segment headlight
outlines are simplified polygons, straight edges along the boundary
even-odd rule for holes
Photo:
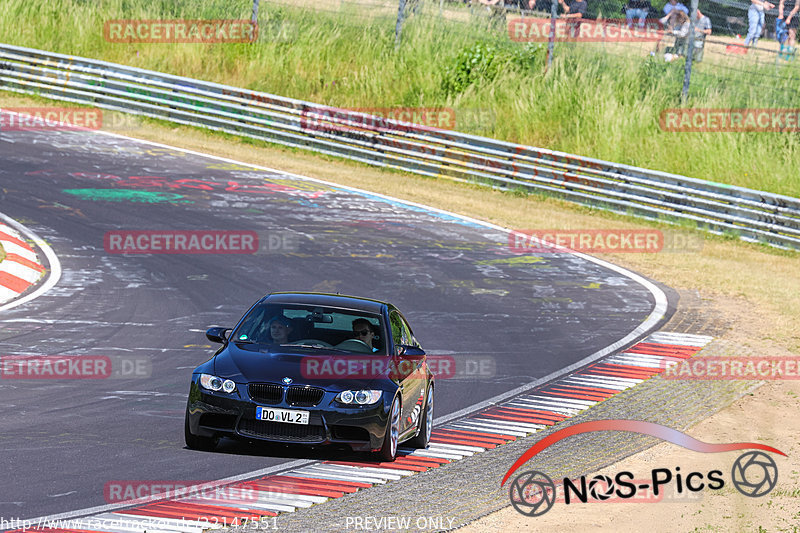
[[[354,399],[354,395],[353,395],[352,391],[346,390],[348,391],[343,391],[339,396],[339,400],[343,403],[350,404],[348,403],[353,403]]]
[[[361,390],[355,391],[347,390],[338,394],[335,399],[339,402],[345,404],[350,404],[369,405],[378,402],[382,396],[382,391],[378,390]]]
[[[204,388],[213,391],[219,391],[221,390],[227,393],[231,393],[236,390],[236,386],[234,382],[228,379],[224,380],[216,376],[205,374],[200,374],[200,385]]]

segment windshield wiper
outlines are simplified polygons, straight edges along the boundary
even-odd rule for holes
[[[339,349],[337,348],[324,346],[320,345],[300,344],[295,344],[289,343],[287,344],[281,344],[278,346],[285,347],[296,347],[300,348],[320,350],[341,352],[342,353],[350,353],[346,350]]]

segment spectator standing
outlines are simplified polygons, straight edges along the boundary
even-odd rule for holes
[[[786,42],[781,42],[780,57],[788,60],[794,55],[796,47],[796,31],[798,27],[798,11],[800,11],[800,0],[795,0],[793,9],[785,16],[785,0],[780,0],[779,7],[778,20],[783,21],[788,31],[788,37]]]
[[[764,0],[751,0],[751,4],[748,10],[748,21],[749,25],[747,37],[744,42],[744,46],[756,45],[764,29],[765,11],[774,8],[774,4]]]
[[[711,35],[712,31],[712,26],[710,18],[704,15],[698,8],[697,11],[697,21],[695,27],[695,38],[693,52],[693,61],[700,62],[702,61],[704,50],[704,42],[707,36]]]
[[[638,20],[638,26],[643,29],[645,21],[649,13],[651,6],[650,0],[629,0],[625,7],[625,12],[627,24],[629,28],[632,26],[632,20],[637,17]]]

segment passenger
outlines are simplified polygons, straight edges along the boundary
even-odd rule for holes
[[[292,329],[291,323],[289,319],[281,315],[277,315],[270,319],[267,325],[273,343],[280,344],[285,344],[289,342],[289,334],[291,333]]]
[[[367,319],[359,318],[352,321],[352,326],[354,338],[363,342],[372,349],[372,352],[376,352],[379,350],[373,344],[373,340],[376,340],[376,336],[372,324]]]

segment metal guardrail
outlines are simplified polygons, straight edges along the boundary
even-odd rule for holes
[[[544,193],[594,207],[671,222],[692,221],[704,229],[718,233],[733,233],[746,240],[760,242],[783,248],[800,249],[800,199],[696,179],[445,130],[440,130],[274,95],[95,60],[0,44],[0,89],[27,93],[232,133],[293,147],[297,147],[384,167],[430,176],[480,182],[491,186]]]

